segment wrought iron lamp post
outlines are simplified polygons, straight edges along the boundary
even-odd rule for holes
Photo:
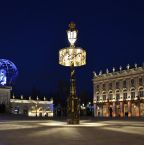
[[[79,100],[76,94],[75,76],[75,67],[81,66],[86,64],[86,51],[83,49],[79,47],[75,47],[75,43],[77,39],[78,30],[77,30],[75,26],[76,26],[75,23],[71,22],[69,25],[69,29],[67,31],[68,40],[70,44],[70,46],[59,50],[59,64],[61,65],[70,67],[70,93],[67,102],[67,112],[68,116],[67,123],[70,124],[79,124],[79,112],[80,114]]]

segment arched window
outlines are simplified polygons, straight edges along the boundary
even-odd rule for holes
[[[131,89],[131,99],[134,99],[135,97],[135,89],[133,89],[135,88]]]
[[[123,90],[123,99],[126,100],[127,98],[127,90],[125,90],[127,89]]]
[[[116,100],[119,100],[120,98],[120,91],[118,89],[116,92]]]
[[[144,97],[144,88],[143,87],[139,89],[139,97]]]
[[[106,100],[106,92],[103,92],[102,95],[103,100]]]
[[[111,100],[113,99],[113,95],[112,91],[109,91],[108,97],[110,101]]]
[[[99,92],[96,93],[97,101],[101,100],[100,99],[99,94]]]

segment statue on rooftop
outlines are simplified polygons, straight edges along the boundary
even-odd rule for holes
[[[130,65],[128,64],[126,68],[127,68],[128,71],[130,69]]]
[[[112,71],[113,69],[113,72],[115,72],[115,68],[113,67]]]
[[[95,71],[93,71],[93,76],[96,77],[97,75]]]

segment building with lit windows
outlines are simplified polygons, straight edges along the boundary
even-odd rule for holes
[[[5,112],[9,112],[10,100],[11,93],[12,87],[12,86],[15,82],[15,80],[18,74],[18,72],[17,68],[14,63],[9,60],[5,59],[0,59],[0,113]]]
[[[31,97],[28,98],[21,96],[21,99],[16,99],[14,95],[11,99],[11,95],[12,87],[18,74],[18,72],[17,68],[14,63],[9,60],[5,59],[0,59],[0,113],[3,113],[8,112],[14,114],[21,114],[29,116],[41,116],[41,117],[45,116],[52,117],[53,115],[53,101],[52,99],[48,101],[45,97],[41,100],[37,97],[35,100],[31,99]]]
[[[11,100],[10,98],[10,112],[13,114],[19,114],[28,116],[37,117],[53,117],[53,99],[51,99],[48,101],[44,96],[43,100],[41,100],[37,97],[35,100],[30,97],[28,99],[24,99],[24,98],[22,95],[20,99],[15,99],[15,96],[13,96]]]
[[[119,71],[116,71],[114,67],[111,73],[107,68],[106,73],[102,74],[102,70],[98,75],[94,72],[93,71],[94,76],[93,77],[93,94],[94,112],[94,116],[96,117],[100,116],[105,117],[125,117],[123,116],[134,117],[143,116],[144,118],[144,64],[142,67],[138,67],[136,63],[134,67],[135,68],[130,68],[130,65],[127,65],[126,70],[122,70],[122,67],[119,68]]]
[[[35,99],[31,99],[31,97],[25,97],[21,96],[20,100],[13,95],[12,99],[11,97],[11,93],[12,87],[3,86],[5,87],[0,87],[0,113],[5,113],[5,112],[19,115],[23,115],[37,117],[53,117],[53,99],[47,100],[46,100],[45,96],[43,99],[39,99],[38,97]]]

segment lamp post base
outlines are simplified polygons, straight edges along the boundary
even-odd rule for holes
[[[79,119],[80,121],[79,116],[79,101],[77,97],[73,98],[72,97],[71,95],[68,99],[68,115],[67,124],[79,124],[80,123]]]
[[[73,65],[71,68],[71,73],[70,84],[71,82],[70,89],[70,94],[67,101],[69,102],[67,102],[68,104],[67,103],[68,107],[67,105],[68,109],[67,107],[68,111],[67,109],[68,116],[67,123],[70,124],[79,124],[79,100],[77,96],[76,97],[76,92],[75,77],[75,71]]]

